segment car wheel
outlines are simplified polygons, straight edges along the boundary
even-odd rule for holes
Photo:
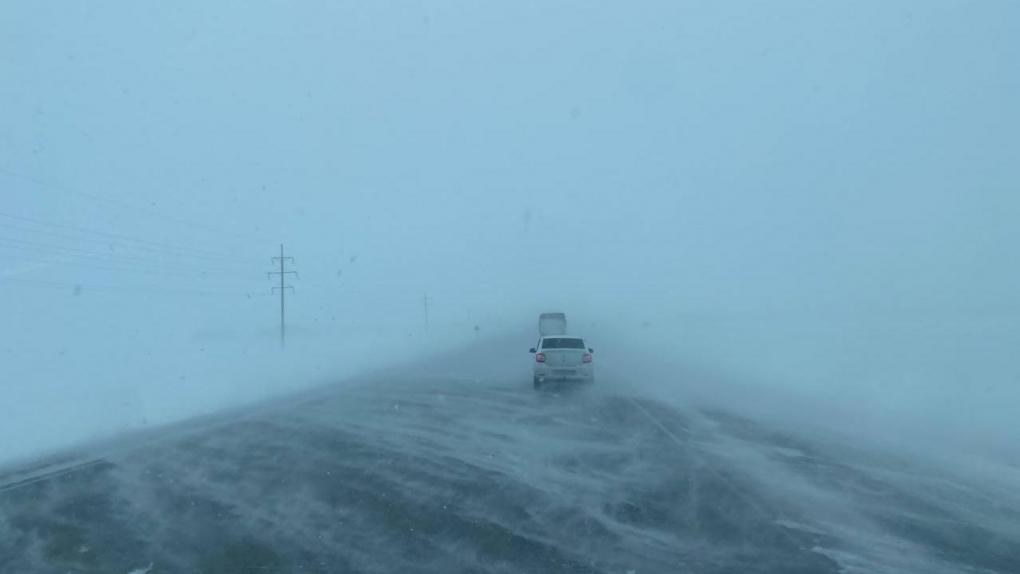
[[[541,388],[543,383],[540,379],[540,378],[536,376],[534,377],[533,378],[533,386],[536,390]]]

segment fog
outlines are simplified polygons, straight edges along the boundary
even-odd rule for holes
[[[1020,217],[1019,6],[1010,2],[844,3],[791,2],[479,3],[453,2],[7,3],[0,11],[0,276],[4,370],[0,385],[0,463],[21,459],[101,438],[283,396],[511,333],[520,341],[519,364],[498,366],[526,383],[536,314],[561,309],[592,343],[611,384],[679,402],[695,402],[838,430],[867,441],[898,441],[921,452],[944,448],[1016,463],[1020,289]],[[287,348],[278,344],[279,301],[269,276],[282,243],[300,276],[289,277]]]

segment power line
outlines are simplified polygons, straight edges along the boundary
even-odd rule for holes
[[[106,271],[118,273],[136,273],[167,276],[210,279],[217,281],[246,282],[251,280],[226,275],[205,273],[193,270],[181,270],[170,268],[130,267],[105,265],[96,263],[106,263],[107,260],[92,258],[84,255],[48,254],[41,258],[31,258],[18,254],[8,254],[1,257],[6,260],[49,266],[59,266],[82,267],[99,271]],[[52,257],[76,257],[81,259],[56,259]],[[8,249],[9,247],[0,245],[0,249]]]
[[[182,218],[169,216],[163,213],[150,209],[141,207],[122,201],[83,191],[70,188],[65,185],[42,180],[36,177],[0,167],[0,173],[11,177],[32,183],[40,187],[72,195],[76,195],[107,204],[116,208],[143,214],[177,224],[181,224],[223,235],[228,235],[238,239],[244,239],[240,236],[206,224]]]
[[[191,272],[203,275],[212,274],[231,274],[239,272],[222,269],[211,269],[193,266],[177,261],[168,263],[129,255],[101,252],[65,246],[45,244],[0,236],[0,247],[40,253],[46,255],[57,255],[65,257],[74,257],[109,263],[129,265],[141,265],[145,268],[152,270],[162,270],[166,269]]]
[[[12,258],[6,257],[7,260],[19,261],[36,264],[69,266],[76,267],[87,268],[91,270],[130,273],[137,273],[149,275],[155,275],[171,277],[180,277],[193,278],[197,277],[208,278],[198,273],[168,270],[159,270],[142,268],[113,267],[101,265],[96,265],[88,261],[65,261],[46,259],[34,260],[36,259]],[[243,280],[232,278],[216,278],[215,281],[248,282],[248,280]]]
[[[153,260],[133,255],[126,255],[113,252],[103,252],[75,247],[42,243],[20,239],[0,236],[0,242],[5,242],[28,247],[28,248],[62,252],[73,254],[80,254],[122,261],[133,262],[138,262],[147,264],[158,263],[162,263]]]
[[[225,261],[230,261],[224,256],[218,256],[206,255],[201,253],[193,254],[182,253],[175,249],[156,248],[143,244],[133,245],[129,243],[120,243],[120,239],[115,240],[62,233],[46,229],[40,229],[11,223],[7,221],[0,220],[0,229],[6,229],[28,233],[67,239],[77,242],[84,242],[109,246],[116,246],[129,251],[134,250],[161,255],[167,257],[192,257],[203,258],[219,264]]]
[[[28,287],[42,287],[76,291],[79,290],[153,292],[162,292],[188,294],[210,295],[217,296],[254,297],[269,296],[263,293],[183,289],[160,287],[138,286],[123,286],[81,283],[69,283],[53,281],[4,277],[0,277],[0,282],[19,284]]]
[[[69,230],[77,232],[137,243],[176,251],[197,253],[208,256],[232,259],[238,259],[236,255],[204,249],[177,245],[135,237],[123,234],[89,229],[67,224],[43,221],[39,219],[4,212],[0,212],[0,218],[30,223],[42,226]]]

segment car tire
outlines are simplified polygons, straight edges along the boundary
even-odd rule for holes
[[[540,378],[536,376],[534,377],[533,378],[533,386],[535,390],[537,390],[541,388],[543,384],[543,382],[539,379]]]

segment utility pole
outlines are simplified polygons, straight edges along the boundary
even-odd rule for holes
[[[285,276],[292,274],[298,276],[296,271],[286,269],[286,262],[290,261],[292,265],[294,261],[293,257],[284,257],[284,244],[280,244],[280,256],[271,258],[272,264],[278,261],[280,266],[279,271],[268,272],[267,275],[270,279],[274,275],[279,275],[281,285],[272,287],[271,292],[274,293],[279,289],[280,297],[280,338],[281,348],[285,346],[285,295],[287,288],[294,292],[294,287],[285,284]]]
[[[429,297],[427,293],[423,296],[424,309],[425,329],[428,333],[429,323],[429,317],[428,313],[429,309]]]

